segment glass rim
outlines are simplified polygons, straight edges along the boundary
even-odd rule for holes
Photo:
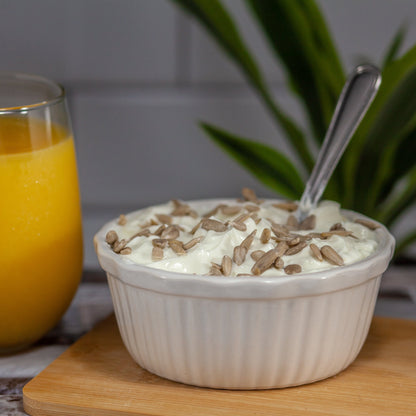
[[[66,93],[65,89],[61,84],[43,76],[33,74],[18,72],[0,71],[0,80],[5,79],[27,81],[34,81],[43,84],[47,86],[56,88],[58,92],[54,97],[41,101],[23,105],[19,106],[4,107],[0,107],[0,114],[11,113],[20,113],[45,107],[51,106],[60,102],[64,101],[66,97]]]

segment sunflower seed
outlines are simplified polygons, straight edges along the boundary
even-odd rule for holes
[[[271,235],[271,230],[268,228],[264,228],[260,237],[260,241],[264,244],[268,243],[270,239]]]
[[[108,231],[106,235],[105,240],[109,245],[113,245],[117,240],[118,242],[118,236],[116,232],[117,231],[111,230],[109,231]]]
[[[202,220],[198,222],[192,229],[190,233],[192,234],[192,235],[196,233],[196,232],[200,226],[202,222]]]
[[[193,210],[191,208],[188,204],[184,204],[177,200],[172,200],[175,206],[174,210],[171,213],[172,216],[191,216],[195,218],[197,217],[197,213]]]
[[[203,238],[204,237],[200,236],[192,239],[186,243],[183,244],[183,248],[186,250],[188,250],[195,246],[196,244],[200,242]]]
[[[322,233],[311,232],[313,233],[309,233],[304,237],[309,237],[310,239],[314,238],[323,239],[322,235],[320,234]]]
[[[153,235],[160,236],[161,236],[162,232],[167,228],[165,224],[163,224],[157,228],[154,232]]]
[[[119,217],[117,224],[122,226],[126,224],[127,223],[127,219],[125,215],[123,214],[122,213]]]
[[[256,250],[252,252],[250,256],[251,256],[251,258],[255,261],[259,260],[261,256],[262,257],[265,253],[265,251],[261,250]]]
[[[284,267],[284,262],[282,258],[280,257],[278,257],[273,264],[273,266],[277,269],[283,269]]]
[[[287,242],[288,245],[290,246],[294,246],[300,243],[301,239],[298,235],[297,237],[295,237]]]
[[[316,225],[316,216],[312,214],[305,218],[299,225],[299,229],[302,230],[307,230],[314,229]]]
[[[186,252],[183,247],[183,243],[181,241],[175,240],[174,239],[168,241],[169,246],[175,253],[179,255],[183,255],[187,253]]]
[[[287,256],[296,254],[303,250],[307,245],[307,244],[304,240],[296,245],[293,246],[286,250],[285,255],[287,255]]]
[[[145,228],[149,227],[160,224],[152,218],[152,219],[149,220],[143,224],[140,225],[140,228]]]
[[[247,230],[247,228],[246,224],[238,222],[236,222],[232,221],[228,223],[234,228],[240,231],[244,231],[243,232]]]
[[[208,218],[216,214],[218,211],[219,210],[227,206],[224,204],[219,204],[211,210],[203,215],[201,217]]]
[[[141,230],[141,231],[131,236],[127,241],[127,243],[128,243],[135,239],[135,238],[145,236],[143,237],[148,237],[152,234],[151,233],[149,229],[144,229],[146,230]]]
[[[245,223],[244,222],[252,215],[249,213],[244,213],[246,214],[242,214],[233,220],[229,222],[229,226],[230,225],[240,231],[246,231],[247,229],[247,227]]]
[[[241,246],[238,246],[234,247],[233,254],[233,260],[237,265],[241,265],[245,260],[247,252],[247,249],[243,246],[239,245]]]
[[[208,231],[211,230],[215,231],[216,232],[223,232],[227,230],[227,226],[221,222],[216,220],[206,218],[202,220],[202,228]]]
[[[223,206],[222,208],[221,206],[221,211],[224,215],[228,215],[229,216],[238,214],[241,210],[242,208],[239,206]]]
[[[278,237],[276,236],[271,236],[271,239],[279,243],[280,242],[286,242],[286,243],[290,241],[291,241],[292,237],[280,235]]]
[[[285,237],[289,236],[289,231],[286,226],[272,222],[272,224],[271,228],[274,234],[278,237],[285,236]]]
[[[244,222],[249,218],[250,218],[251,214],[252,213],[246,213],[242,214],[233,220],[235,222],[243,223]]]
[[[272,249],[267,252],[256,261],[251,270],[251,272],[255,275],[260,275],[265,271],[271,267],[275,261],[279,256],[278,250],[279,249],[276,248]]]
[[[171,224],[173,219],[172,218],[170,215],[162,214],[155,214],[155,215],[159,222],[163,224],[167,224],[169,225]]]
[[[199,217],[198,213],[194,210],[192,210],[189,212],[189,216],[195,219],[198,218],[199,218]]]
[[[252,212],[256,212],[260,210],[260,207],[256,205],[249,204],[245,204],[247,205],[244,205],[244,207],[247,211]]]
[[[152,245],[155,247],[165,248],[168,242],[168,240],[166,239],[157,238],[152,240]]]
[[[350,236],[354,238],[357,238],[354,236],[352,231],[342,230],[332,230],[334,231],[323,232],[321,233],[321,237],[325,239],[328,238],[329,238],[334,235],[343,236],[345,237]]]
[[[222,260],[221,267],[222,274],[225,276],[229,276],[231,274],[232,266],[232,260],[229,256],[225,255],[224,256]]]
[[[301,266],[298,264],[293,264],[286,266],[284,269],[285,273],[290,275],[293,274],[300,273],[302,270]]]
[[[254,190],[245,187],[245,188],[242,189],[242,195],[245,200],[258,204],[259,202],[259,201],[254,191]]]
[[[311,243],[310,246],[310,247],[313,257],[319,261],[323,261],[323,257],[321,252],[318,246],[314,245],[316,244]]]
[[[292,212],[297,210],[298,206],[295,202],[287,201],[289,202],[284,202],[272,204],[273,207],[287,211]]]
[[[125,246],[127,243],[128,242],[124,239],[117,241],[113,244],[112,248],[115,253],[119,253]]]
[[[338,230],[342,230],[345,231],[345,229],[342,225],[342,224],[338,222],[339,223],[336,223],[331,226],[330,231]]]
[[[288,228],[296,230],[299,227],[299,223],[297,219],[294,215],[289,215],[289,218],[288,216],[286,224]]]
[[[335,265],[342,266],[344,263],[343,259],[331,246],[327,245],[323,246],[320,250],[321,252],[323,257],[330,263]]]
[[[151,233],[149,229],[147,228],[145,229],[144,229],[134,235],[130,240],[133,238],[143,236],[147,237],[150,236]]]
[[[221,270],[221,266],[217,264],[212,262],[209,274],[212,275],[217,276],[221,276],[223,275]]]
[[[371,221],[363,219],[355,219],[354,222],[362,225],[370,229],[370,230],[374,230],[380,227],[381,226]]]
[[[257,226],[261,220],[261,218],[259,218],[257,212],[256,214],[255,212],[251,214],[251,217],[253,221],[254,221]]]
[[[245,247],[247,251],[249,250],[254,240],[257,230],[255,230],[251,233],[242,241],[241,246]]]
[[[275,249],[277,253],[277,257],[281,257],[285,254],[288,249],[288,247],[287,243],[282,241],[278,243]]]
[[[171,201],[173,204],[175,209],[176,208],[177,208],[181,206],[182,205],[182,201],[181,203],[180,201],[176,199],[172,199]]]
[[[181,205],[173,210],[171,213],[172,216],[188,216],[191,211],[190,207],[186,205]]]
[[[308,241],[312,239],[312,237],[308,234],[304,235],[293,233],[291,233],[288,241],[292,242],[294,239],[299,238],[300,241]],[[319,234],[318,234],[319,236],[321,235]]]
[[[161,238],[168,239],[176,239],[178,238],[180,233],[178,227],[175,225],[170,225],[163,230],[160,236]]]
[[[152,260],[155,261],[163,259],[163,255],[164,255],[163,249],[160,247],[153,247],[152,252]]]

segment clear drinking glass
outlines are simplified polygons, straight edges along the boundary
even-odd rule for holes
[[[0,353],[7,353],[26,347],[40,338],[58,322],[71,302],[80,280],[82,269],[82,232],[80,200],[74,144],[64,89],[59,85],[47,79],[38,76],[14,73],[0,73],[0,273]]]

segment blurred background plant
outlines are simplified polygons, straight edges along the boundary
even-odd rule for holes
[[[283,135],[293,150],[297,160],[293,161],[279,150],[263,144],[259,140],[240,137],[219,127],[203,122],[201,126],[210,138],[261,182],[285,198],[298,199],[303,191],[304,183],[314,164],[314,148],[319,147],[323,140],[339,95],[346,79],[346,73],[324,18],[314,0],[245,0],[246,5],[259,26],[276,57],[285,71],[288,85],[304,110],[308,123],[308,130],[304,131],[281,106],[266,84],[260,68],[244,40],[232,16],[219,0],[172,0],[181,6],[202,25],[240,70],[274,120],[279,133]],[[382,69],[383,80],[379,92],[364,119],[354,135],[327,188],[324,198],[338,200],[343,207],[364,213],[392,228],[416,201],[416,81],[416,45],[400,55],[400,49],[407,30],[404,24],[398,31],[387,48],[383,61],[374,63]],[[398,241],[396,255],[402,253],[408,246],[416,241],[416,229],[408,229],[407,233]]]

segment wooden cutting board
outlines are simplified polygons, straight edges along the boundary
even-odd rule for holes
[[[374,318],[367,341],[355,362],[346,370],[334,377],[308,385],[283,389],[255,391],[236,391],[199,388],[165,380],[146,371],[134,363],[121,341],[114,316],[111,316],[74,344],[48,367],[23,388],[24,409],[32,416],[80,415],[131,416],[139,415],[182,416],[220,416],[305,415],[378,415],[416,415],[416,321],[379,318]]]

